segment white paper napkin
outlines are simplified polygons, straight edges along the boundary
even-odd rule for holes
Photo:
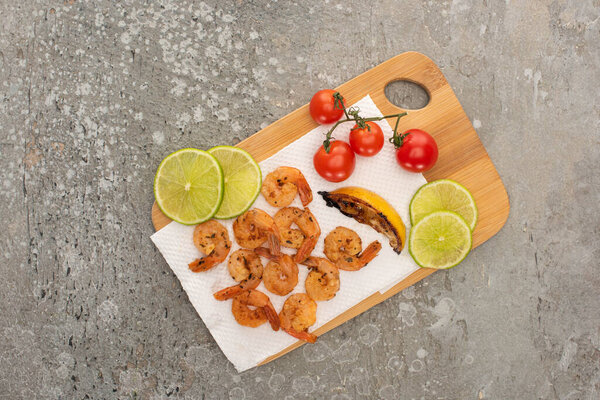
[[[397,165],[393,147],[388,142],[377,156],[368,158],[357,156],[355,172],[348,180],[335,184],[322,179],[314,170],[312,158],[330,126],[319,126],[266,160],[259,163],[264,176],[279,166],[292,166],[301,170],[312,188],[314,199],[308,206],[319,222],[322,235],[312,255],[323,256],[323,239],[334,228],[341,225],[356,231],[362,239],[363,248],[376,239],[382,243],[382,249],[377,257],[366,267],[356,272],[340,271],[341,289],[331,301],[318,302],[317,321],[310,331],[319,327],[363,300],[378,291],[384,292],[418,268],[406,249],[399,255],[394,252],[384,237],[371,228],[343,215],[336,209],[328,207],[316,191],[330,191],[343,186],[361,186],[371,190],[385,198],[399,213],[407,226],[407,233],[410,228],[408,208],[411,197],[426,181],[421,174],[406,172]],[[256,328],[250,328],[238,325],[231,312],[231,301],[218,302],[211,295],[218,290],[235,284],[227,270],[226,262],[206,272],[192,273],[187,265],[202,254],[192,245],[193,226],[186,226],[173,222],[151,236],[153,241],[179,279],[191,302],[223,352],[239,372],[249,369],[294,343],[296,339],[281,331],[274,332],[268,323]],[[361,109],[361,116],[370,117],[383,115],[367,95],[354,105]],[[281,310],[285,297],[272,294],[261,284],[257,289],[268,294],[277,311]],[[349,122],[339,126],[334,133],[335,138],[346,140],[353,124]],[[299,282],[292,293],[304,292],[304,281],[308,271],[306,267],[299,265]],[[254,206],[273,215],[278,210],[270,206],[260,194]],[[222,221],[229,231],[232,242],[232,252],[239,248],[233,236],[232,221]],[[386,138],[392,137],[392,129],[386,121],[381,121],[380,125]],[[297,197],[292,206],[303,207]],[[291,249],[281,248],[286,252]]]

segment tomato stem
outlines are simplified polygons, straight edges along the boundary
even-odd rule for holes
[[[393,135],[392,137],[396,135],[397,134],[397,130],[399,123],[400,118],[397,118],[395,126],[393,131]]]
[[[333,95],[334,99],[334,108],[341,109],[342,109],[347,119],[348,118],[349,118],[343,99],[343,97],[340,93],[336,91]]]
[[[343,109],[346,119],[337,121],[330,129],[327,133],[323,145],[327,154],[330,150],[331,140],[334,139],[332,135],[334,130],[341,124],[347,122],[354,121],[357,126],[356,129],[366,129],[370,132],[370,126],[365,122],[374,121],[379,121],[386,119],[397,118],[393,132],[393,136],[389,140],[397,147],[401,146],[402,140],[406,135],[399,137],[397,133],[400,118],[408,114],[406,112],[395,114],[387,115],[380,117],[374,117],[364,118],[359,115],[360,111],[359,107],[351,107],[350,109],[346,109],[343,96],[338,91],[333,94],[334,100],[334,108]],[[399,139],[399,143],[397,146],[396,144]]]
[[[403,134],[398,134],[395,128],[394,135],[388,140],[393,144],[396,149],[401,147],[403,144],[404,140],[410,133],[411,132],[407,132]]]

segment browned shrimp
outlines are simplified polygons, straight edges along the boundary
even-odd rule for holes
[[[281,246],[296,249],[300,248],[306,236],[304,234],[301,230],[292,228],[291,225],[295,223],[295,220],[299,218],[304,211],[296,207],[284,207],[277,211],[273,218],[279,230],[281,238]]]
[[[193,237],[194,244],[199,251],[205,254],[205,257],[199,258],[189,263],[190,271],[197,272],[207,271],[225,260],[231,248],[231,242],[226,228],[220,223],[214,220],[210,220],[196,226],[194,230]]]
[[[326,236],[324,247],[324,252],[328,259],[334,263],[340,269],[350,271],[354,271],[359,270],[365,266],[376,257],[381,248],[381,243],[377,241],[372,242],[361,254],[362,246],[362,241],[356,232],[344,227],[337,227]]]
[[[307,342],[312,343],[316,342],[317,336],[308,332],[308,328],[316,322],[316,315],[317,305],[306,293],[298,293],[290,296],[285,302],[279,316],[282,330],[294,337]]]
[[[241,293],[234,298],[232,304],[232,312],[237,322],[241,325],[249,327],[258,327],[268,320],[273,330],[278,331],[280,326],[280,321],[276,312],[268,296],[260,291],[254,290],[249,290]]]
[[[240,283],[236,285],[223,289],[213,294],[216,300],[225,300],[236,296],[245,290],[254,289],[259,285],[263,274],[263,267],[259,256],[253,250],[239,249],[230,255],[228,263],[228,269],[233,279]]]
[[[246,212],[237,218],[233,225],[233,230],[236,240],[241,247],[252,249],[256,248],[267,242],[269,248],[272,253],[278,255],[280,254],[280,236],[277,226],[271,217],[265,212],[259,209],[251,209]]]
[[[302,173],[297,168],[282,166],[271,172],[264,179],[261,192],[268,203],[275,207],[285,207],[292,203],[298,192],[303,206],[308,205],[312,200],[312,191],[308,183]]]
[[[310,257],[302,263],[312,269],[309,273],[305,281],[305,288],[308,295],[315,301],[324,301],[332,299],[340,289],[340,280],[339,271],[337,267],[327,259],[318,257]]]
[[[286,207],[279,210],[275,215],[274,220],[279,229],[282,240],[281,241],[282,246],[299,249],[294,257],[294,261],[301,262],[308,257],[316,245],[321,232],[320,227],[316,219],[307,207],[303,210],[295,207]],[[291,224],[296,224],[299,229],[291,229]]]
[[[274,256],[265,248],[258,248],[255,250],[258,255],[271,259],[264,269],[263,278],[263,282],[268,291],[281,296],[289,294],[294,289],[298,282],[298,269],[297,265],[289,255],[283,253],[279,256]]]

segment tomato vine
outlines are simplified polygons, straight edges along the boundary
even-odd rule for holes
[[[326,153],[329,153],[331,146],[331,140],[334,139],[332,135],[335,129],[341,124],[347,122],[355,122],[356,126],[354,129],[366,129],[370,132],[370,126],[365,122],[374,121],[379,121],[386,119],[396,118],[393,134],[393,138],[398,136],[397,131],[400,118],[408,114],[406,112],[381,116],[383,117],[372,117],[366,118],[359,116],[360,108],[354,106],[346,109],[343,96],[338,92],[333,93],[334,101],[334,108],[342,109],[346,118],[338,121],[333,125],[327,133],[323,145]]]

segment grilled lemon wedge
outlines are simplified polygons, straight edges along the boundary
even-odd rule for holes
[[[344,187],[330,192],[322,191],[318,192],[324,199],[328,206],[337,208],[345,215],[353,218],[359,222],[370,226],[387,237],[390,245],[396,253],[400,254],[404,246],[406,237],[405,226],[400,216],[392,206],[384,199],[380,196],[366,189],[359,187]]]

